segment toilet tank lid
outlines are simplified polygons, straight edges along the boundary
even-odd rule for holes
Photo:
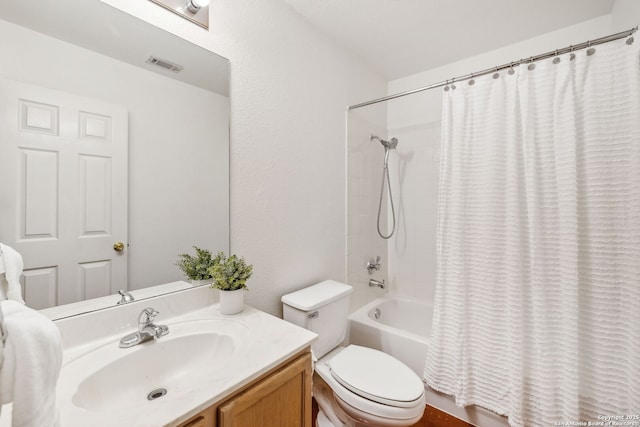
[[[334,301],[352,292],[353,288],[349,285],[331,280],[326,280],[322,282],[282,296],[281,301],[287,305],[303,311],[309,311],[314,310],[324,305]]]

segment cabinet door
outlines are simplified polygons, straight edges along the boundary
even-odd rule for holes
[[[218,427],[311,427],[311,380],[312,374],[311,355],[307,353],[232,399],[220,406],[218,410]]]
[[[208,408],[200,413],[189,420],[179,425],[178,427],[215,427],[214,420],[214,416],[215,412],[210,408]]]

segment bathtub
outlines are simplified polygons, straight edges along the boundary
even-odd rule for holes
[[[385,296],[377,299],[353,313],[349,317],[349,343],[377,349],[393,356],[407,365],[422,379],[431,330],[431,326],[433,311],[432,305],[423,303],[412,299],[399,296]],[[428,405],[475,425],[479,427],[508,427],[507,419],[483,408],[474,406],[463,408],[456,406],[454,401],[451,397],[435,391],[425,385],[426,400]]]
[[[349,316],[349,342],[355,344],[377,349],[393,356],[403,362],[421,377],[423,372],[429,340],[433,310],[432,306],[402,297],[381,297],[358,310]]]

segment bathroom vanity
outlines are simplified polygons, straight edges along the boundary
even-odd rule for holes
[[[239,427],[252,426],[261,427],[272,426],[311,427],[311,380],[313,371],[310,352],[306,349],[301,355],[292,358],[235,393],[230,397],[219,404],[215,404],[182,423],[178,427]]]
[[[311,386],[312,368],[310,347],[317,337],[314,333],[248,306],[239,315],[221,315],[215,300],[218,293],[204,286],[55,321],[63,338],[64,356],[56,395],[62,427],[110,427],[115,426],[142,427],[226,427],[311,426]],[[158,312],[154,326],[168,326],[169,333],[128,348],[120,348],[119,341],[138,329],[139,314],[149,306]],[[0,417],[0,427],[11,426],[11,406],[5,404]]]

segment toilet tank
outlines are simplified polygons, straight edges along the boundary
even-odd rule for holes
[[[285,295],[281,298],[283,305],[283,316],[285,320],[312,331],[320,336],[312,346],[313,355],[318,359],[339,345],[345,339],[348,323],[347,318],[349,311],[349,298],[353,288],[348,285],[331,280],[327,280],[292,293]]]

